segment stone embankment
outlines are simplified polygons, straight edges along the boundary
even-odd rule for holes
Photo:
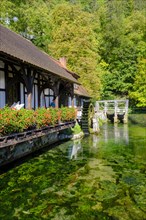
[[[63,123],[59,125],[52,127],[46,127],[42,129],[34,130],[13,135],[2,137],[0,137],[0,166],[5,165],[9,163],[25,156],[39,150],[43,148],[59,141],[62,140],[66,139],[66,136],[62,136],[61,132],[66,130],[67,129],[74,127],[75,123],[76,122],[69,122],[67,123]]]

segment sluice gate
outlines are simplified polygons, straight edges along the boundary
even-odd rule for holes
[[[128,108],[129,100],[103,100],[101,101],[96,101],[95,110],[96,114],[102,115],[102,119],[103,118],[110,121],[114,123],[120,122],[123,123],[127,123],[128,117]]]

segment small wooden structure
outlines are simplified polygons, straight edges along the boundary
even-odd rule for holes
[[[128,106],[129,100],[104,100],[100,101],[96,101],[95,110],[96,113],[101,115],[102,118],[107,119],[115,123],[119,121],[125,123],[127,123],[128,110]]]

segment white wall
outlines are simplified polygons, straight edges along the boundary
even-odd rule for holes
[[[6,104],[5,89],[5,80],[4,71],[2,70],[0,70],[0,108],[3,108]],[[4,64],[1,60],[0,63],[0,68],[4,68]]]

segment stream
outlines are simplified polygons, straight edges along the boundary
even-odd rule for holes
[[[39,220],[43,219],[52,220],[142,220],[146,219],[146,128],[137,124],[128,124],[104,124],[99,135],[92,135],[85,137],[81,140],[69,141],[61,143],[50,150],[45,150],[39,155],[33,157],[18,166],[12,168],[0,175],[0,220]]]

